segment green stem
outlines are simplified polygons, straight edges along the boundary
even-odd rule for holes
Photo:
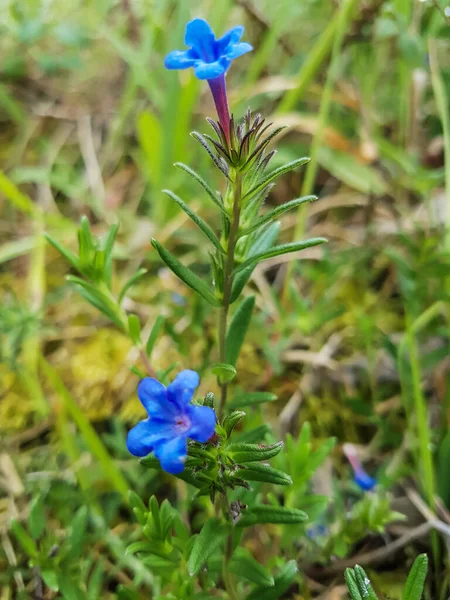
[[[242,178],[238,173],[234,182],[233,207],[233,213],[232,222],[227,242],[227,246],[226,250],[227,254],[225,264],[223,284],[223,295],[222,304],[219,315],[219,359],[221,363],[226,363],[226,342],[228,315],[234,278],[233,273],[235,258],[235,252],[238,235],[240,216],[240,204],[242,192]],[[218,412],[219,420],[222,419],[227,396],[228,382],[220,383],[221,390],[221,394]]]

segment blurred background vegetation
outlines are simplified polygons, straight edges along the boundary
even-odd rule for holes
[[[266,201],[272,207],[303,194],[316,193],[320,200],[281,220],[282,241],[324,235],[330,243],[304,252],[289,266],[282,256],[265,262],[256,269],[247,293],[256,293],[257,310],[239,364],[238,390],[273,392],[278,400],[249,410],[250,425],[297,438],[301,429],[305,449],[333,436],[338,440],[329,458],[311,470],[310,490],[329,498],[315,517],[321,531],[289,533],[288,549],[299,562],[302,574],[285,598],[346,598],[342,570],[360,561],[381,593],[398,599],[398,586],[419,550],[434,557],[428,598],[446,598],[448,529],[443,538],[429,534],[450,524],[449,344],[450,256],[450,11],[445,0],[277,0],[101,0],[69,3],[58,0],[9,1],[0,6],[0,425],[0,598],[56,598],[55,570],[84,585],[82,598],[148,598],[155,584],[150,571],[123,552],[137,529],[125,499],[128,486],[147,499],[152,492],[183,505],[184,492],[145,470],[125,453],[126,429],[143,415],[135,394],[137,377],[130,369],[141,360],[128,341],[107,319],[86,304],[66,279],[69,267],[43,237],[44,231],[75,250],[77,223],[87,214],[96,235],[102,236],[112,223],[120,222],[114,276],[116,290],[141,266],[149,271],[128,293],[124,307],[138,314],[147,332],[160,314],[166,319],[151,358],[156,370],[194,368],[202,374],[202,393],[216,388],[208,366],[214,358],[215,314],[165,269],[149,242],[153,235],[197,271],[204,274],[206,261],[202,243],[186,216],[160,192],[169,187],[207,219],[215,218],[199,187],[171,165],[178,160],[192,165],[215,187],[220,181],[188,132],[206,129],[205,117],[214,115],[208,90],[188,72],[165,72],[162,58],[173,48],[182,48],[185,23],[196,16],[207,18],[218,34],[241,22],[255,51],[235,62],[227,78],[233,114],[240,118],[249,106],[277,124],[286,124],[273,166],[304,155],[313,157],[306,170],[285,177]],[[341,449],[343,443],[354,443],[362,460],[385,494],[372,499],[358,492]],[[12,516],[23,524],[35,546],[25,551],[9,524]],[[262,563],[268,538],[257,533],[247,541]],[[27,562],[37,552],[39,569]],[[289,457],[293,464],[296,451],[291,442]],[[395,510],[404,514],[404,521],[395,521]],[[298,442],[298,461],[306,460]],[[297,494],[305,493],[301,475]]]

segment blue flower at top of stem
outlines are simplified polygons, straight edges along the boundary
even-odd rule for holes
[[[154,378],[144,378],[138,385],[138,396],[148,414],[148,418],[140,422],[130,430],[127,439],[127,448],[133,456],[143,457],[153,452],[160,462],[162,469],[172,474],[182,473],[187,453],[187,442],[188,438],[201,443],[207,442],[214,433],[216,422],[215,412],[212,408],[204,406],[196,406],[191,404],[193,394],[199,383],[199,375],[191,370],[183,370],[167,388]]]
[[[217,39],[209,24],[204,19],[194,19],[186,25],[185,44],[191,48],[184,51],[177,50],[169,53],[165,60],[165,66],[169,69],[185,69],[193,67],[196,77],[201,80],[208,80],[217,78],[225,73],[233,60],[252,50],[252,46],[248,43],[240,41],[244,30],[244,26],[237,26],[228,31],[225,35]]]

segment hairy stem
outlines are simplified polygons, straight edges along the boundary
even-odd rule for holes
[[[240,216],[240,203],[242,192],[242,181],[241,177],[238,173],[234,182],[233,209],[233,213],[232,222],[227,243],[227,255],[225,263],[223,287],[223,295],[222,304],[219,315],[219,361],[226,364],[226,342],[228,315],[232,290],[233,280],[233,273],[235,258],[235,250],[238,237],[238,233]],[[222,419],[227,396],[228,383],[225,382],[220,384],[221,390],[221,394],[218,412],[219,420]]]

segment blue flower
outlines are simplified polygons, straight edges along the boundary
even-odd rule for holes
[[[375,487],[377,483],[376,479],[375,479],[368,475],[365,471],[361,469],[362,470],[355,471],[354,482],[364,491],[371,491]]]
[[[370,491],[377,485],[377,480],[368,475],[364,469],[357,455],[356,449],[354,445],[346,442],[343,446],[343,451],[349,461],[354,473],[353,481],[364,491]]]
[[[185,69],[193,67],[196,77],[201,80],[208,80],[217,78],[225,73],[233,60],[252,50],[252,46],[245,42],[240,42],[244,30],[243,26],[234,27],[221,38],[217,40],[209,24],[204,19],[194,19],[186,25],[185,44],[191,48],[185,51],[174,51],[168,54],[164,63],[167,69]]]
[[[187,451],[187,439],[190,438],[201,443],[207,442],[214,432],[216,423],[215,411],[211,408],[204,406],[195,406],[190,403],[194,392],[199,383],[199,375],[191,370],[185,370],[178,374],[176,378],[167,388],[154,378],[144,378],[138,385],[138,396],[148,414],[148,419],[140,422],[130,430],[127,439],[127,448],[133,456],[143,457],[153,452],[160,462],[162,469],[172,474],[183,472]]]

